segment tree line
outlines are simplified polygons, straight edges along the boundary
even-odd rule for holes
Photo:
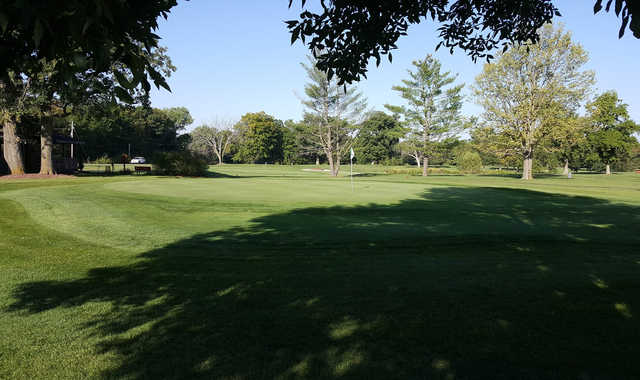
[[[531,179],[535,170],[559,166],[569,169],[612,170],[629,168],[638,154],[638,141],[633,137],[639,128],[629,117],[628,107],[612,90],[593,96],[595,74],[583,68],[589,57],[564,29],[548,24],[539,30],[536,43],[515,44],[487,64],[471,86],[472,99],[463,96],[464,83],[457,83],[457,75],[443,68],[441,63],[430,55],[414,62],[405,79],[391,89],[403,99],[400,105],[385,104],[385,112],[368,110],[366,99],[357,88],[318,68],[318,61],[312,57],[303,65],[308,78],[301,101],[305,108],[302,119],[282,121],[263,112],[248,113],[237,122],[219,120],[199,127],[187,134],[182,133],[193,120],[184,107],[163,110],[151,108],[147,88],[134,85],[134,73],[117,63],[108,72],[80,71],[60,90],[61,69],[56,61],[39,60],[31,62],[29,75],[15,73],[0,84],[5,159],[14,175],[25,171],[21,153],[21,141],[40,139],[40,173],[54,173],[52,162],[54,132],[65,132],[73,120],[83,144],[84,159],[93,160],[103,157],[112,161],[129,152],[150,158],[157,152],[188,150],[204,155],[214,162],[327,163],[334,177],[353,148],[358,163],[415,164],[428,176],[430,164],[455,163],[465,153],[468,161],[521,169],[523,179]],[[149,52],[141,48],[141,54],[147,54],[155,70],[168,77],[175,69],[164,48],[156,47]],[[462,104],[469,99],[474,101],[485,110],[479,117],[466,117],[461,114]],[[128,78],[130,84],[127,89],[119,85]]]
[[[461,114],[464,84],[456,83],[457,75],[443,69],[442,64],[430,55],[414,62],[401,84],[393,87],[403,101],[400,105],[385,105],[386,111],[366,111],[366,100],[356,87],[344,84],[317,68],[314,58],[304,65],[308,78],[302,102],[306,110],[301,121],[282,121],[263,112],[245,114],[238,123],[217,121],[197,128],[190,134],[192,150],[216,159],[216,163],[231,162],[258,163],[297,163],[324,162],[329,164],[332,175],[337,175],[351,148],[355,150],[357,163],[416,164],[427,176],[430,163],[445,164],[456,163],[463,154],[472,153],[484,164],[521,169],[523,179],[531,179],[535,170],[563,167],[566,174],[570,169],[605,170],[608,175],[613,164],[618,170],[626,170],[638,164],[639,145],[634,135],[640,128],[629,116],[628,108],[613,90],[592,97],[596,74],[583,68],[589,56],[582,46],[572,41],[569,32],[549,24],[540,29],[538,43],[517,45],[497,55],[493,63],[487,63],[471,88],[472,99],[485,110],[479,117],[466,117]],[[584,115],[578,114],[582,106],[585,110]]]

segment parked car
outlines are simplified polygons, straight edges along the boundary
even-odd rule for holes
[[[142,164],[146,163],[146,159],[143,157],[135,157],[129,162],[132,164]]]

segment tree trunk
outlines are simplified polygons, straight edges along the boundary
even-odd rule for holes
[[[524,157],[523,166],[522,179],[527,180],[529,180],[533,179],[532,172],[532,152],[527,152]]]
[[[416,154],[414,157],[416,161],[418,168],[422,167],[421,166],[421,162],[419,156]]]
[[[568,160],[565,160],[563,172],[563,175],[568,175],[569,173],[569,164]]]
[[[41,156],[40,175],[54,175],[55,171],[53,167],[53,160],[52,156],[53,150],[53,145],[52,126],[50,120],[45,120],[41,126]]]
[[[422,176],[428,176],[428,157],[424,157],[423,159]]]
[[[16,131],[16,126],[14,122],[8,119],[3,122],[3,132],[4,136],[3,147],[3,154],[12,175],[20,175],[25,174],[24,163],[20,148],[19,140]]]
[[[610,165],[608,164],[606,164],[606,175],[611,175]]]
[[[331,174],[333,176],[337,176],[337,172],[335,162],[334,164],[333,156],[332,152],[327,152],[326,154],[330,168]]]

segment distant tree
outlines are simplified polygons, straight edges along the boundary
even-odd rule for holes
[[[516,45],[504,53],[499,54],[495,62],[484,66],[482,73],[477,77],[474,91],[477,101],[485,110],[484,117],[487,124],[496,130],[501,137],[497,142],[503,156],[519,155],[523,161],[522,179],[532,179],[534,151],[546,139],[559,120],[568,118],[575,113],[582,100],[586,97],[594,79],[594,72],[581,70],[589,58],[581,45],[572,43],[570,33],[564,31],[562,27],[555,28],[551,25],[545,25],[540,31],[538,43],[531,45]]]
[[[353,122],[361,113],[366,106],[366,102],[355,88],[350,88],[339,84],[327,74],[317,69],[315,60],[310,59],[310,65],[302,64],[306,71],[310,81],[305,86],[306,99],[301,100],[306,109],[301,132],[306,136],[305,141],[313,145],[318,149],[322,149],[330,166],[331,176],[337,176],[339,172],[341,159],[351,148],[355,129]]]
[[[617,161],[626,158],[636,141],[632,134],[640,130],[640,126],[630,119],[628,112],[628,105],[622,102],[615,91],[609,91],[600,95],[586,107],[593,130],[587,137],[589,142],[602,161],[606,166],[606,174],[611,175],[610,165]]]
[[[29,62],[19,73],[11,72],[4,78],[0,78],[0,112],[2,116],[5,133],[9,138],[5,147],[5,152],[12,157],[20,157],[20,148],[17,139],[10,138],[17,135],[15,129],[25,115],[35,115],[40,121],[41,151],[41,174],[54,174],[52,157],[53,141],[53,125],[73,113],[75,108],[116,103],[116,98],[123,98],[133,103],[148,104],[148,90],[130,86],[126,90],[118,86],[115,78],[119,77],[132,81],[133,73],[120,63],[113,63],[108,71],[100,72],[93,70],[77,72],[69,79],[61,75],[61,61],[41,59]],[[159,47],[146,54],[141,47],[142,54],[148,56],[154,69],[168,77],[175,69],[166,53],[166,48]],[[9,160],[16,163],[15,173],[25,171],[18,158]]]
[[[160,110],[165,113],[174,123],[178,131],[184,130],[193,123],[193,119],[189,111],[186,107],[175,107],[171,108],[165,108]]]
[[[440,161],[444,164],[456,164],[458,157],[462,154],[468,151],[475,151],[470,141],[463,140],[456,138],[451,138],[443,141],[439,148],[438,157]]]
[[[587,119],[574,115],[563,119],[560,119],[550,132],[550,146],[553,151],[556,152],[559,159],[563,165],[563,174],[568,176],[570,168],[573,168],[583,160],[579,158],[583,151],[579,147],[587,145],[586,135],[588,128],[588,124]]]
[[[202,125],[194,129],[191,133],[191,140],[190,149],[208,157],[215,155],[218,160],[218,165],[223,165],[225,154],[227,153],[231,143],[235,140],[236,136],[232,128],[233,123],[229,121],[218,119],[211,123]]]
[[[283,163],[288,164],[297,164],[308,163],[314,161],[318,155],[323,153],[316,150],[314,145],[304,141],[305,136],[303,134],[304,126],[291,120],[287,120],[284,124],[283,137]]]
[[[476,173],[481,171],[483,167],[482,162],[480,155],[476,152],[472,151],[463,151],[456,159],[456,165],[459,171],[463,173]]]
[[[236,124],[235,128],[239,136],[239,150],[233,158],[240,161],[255,163],[258,162],[281,162],[283,157],[283,133],[284,126],[282,122],[263,112],[257,113],[248,113],[242,116],[241,120]]]
[[[452,85],[458,75],[452,75],[449,71],[443,72],[441,63],[429,54],[424,60],[413,61],[414,71],[408,69],[409,79],[402,81],[404,85],[392,87],[406,101],[406,106],[399,106],[385,105],[389,110],[397,115],[401,115],[404,123],[410,130],[410,136],[405,141],[405,149],[411,153],[417,161],[422,161],[422,171],[424,177],[428,175],[428,161],[435,152],[436,144],[446,138],[457,135],[465,126],[460,111],[462,104],[462,98],[461,91],[464,85]]]
[[[471,136],[470,144],[474,151],[479,153],[484,164],[491,165],[506,165],[505,154],[497,147],[499,146],[498,141],[501,137],[494,128],[483,124],[478,124],[470,130],[470,138]]]
[[[365,121],[360,124],[358,134],[353,147],[357,161],[362,163],[381,162],[392,159],[396,152],[395,147],[398,143],[401,137],[405,135],[406,131],[395,118],[383,112],[374,112],[369,115]]]
[[[188,150],[190,145],[192,142],[192,138],[191,134],[187,133],[183,133],[185,134],[178,135],[177,138],[177,150],[179,151],[183,151]]]
[[[176,124],[176,120],[170,117],[164,110],[152,108],[148,106],[135,106],[113,103],[76,107],[70,116],[74,121],[76,129],[76,136],[85,143],[81,147],[84,155],[89,159],[93,159],[106,155],[113,158],[117,157],[131,146],[132,154],[149,157],[153,157],[155,153],[182,150],[185,146],[184,140],[188,135],[178,135],[184,128],[182,124]]]
[[[476,0],[472,1],[464,0],[451,1],[447,0],[375,0],[365,1],[333,0],[322,1],[319,13],[304,9],[297,20],[286,21],[293,43],[298,40],[305,42],[318,60],[318,68],[331,76],[334,72],[340,79],[340,83],[351,83],[365,77],[370,59],[374,57],[378,65],[385,54],[392,61],[392,50],[396,49],[398,39],[408,33],[409,26],[430,19],[442,25],[438,28],[440,40],[436,47],[444,46],[452,52],[457,46],[474,59],[485,57],[491,60],[494,49],[515,44],[538,41],[537,30],[560,14],[550,0]],[[608,12],[614,2],[616,15],[621,16],[620,38],[628,26],[636,38],[640,38],[640,6],[636,0],[608,0],[604,9]],[[603,0],[595,0],[594,13],[598,13],[603,7]],[[302,7],[313,1],[301,0]],[[289,0],[289,8],[297,1]]]

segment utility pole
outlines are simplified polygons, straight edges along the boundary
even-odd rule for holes
[[[128,157],[131,158],[131,146],[129,145],[131,145],[129,142],[128,147]]]

